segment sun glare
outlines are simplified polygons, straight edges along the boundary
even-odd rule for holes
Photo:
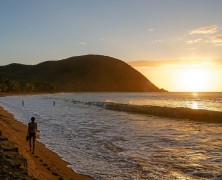
[[[180,83],[181,87],[185,91],[195,92],[206,91],[208,87],[210,82],[210,78],[209,74],[207,70],[203,68],[195,66],[191,66],[193,67],[188,67],[185,69],[181,71]]]

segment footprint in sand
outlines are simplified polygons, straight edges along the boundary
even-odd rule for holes
[[[49,166],[45,163],[43,163],[43,166]]]
[[[54,172],[52,173],[54,176],[58,176],[60,175]]]

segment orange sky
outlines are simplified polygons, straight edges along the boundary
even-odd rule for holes
[[[132,61],[128,63],[143,74],[152,82],[157,86],[165,89],[172,92],[188,92],[186,91],[193,92],[222,92],[222,60],[213,60],[207,59],[209,60],[182,60],[148,61]]]

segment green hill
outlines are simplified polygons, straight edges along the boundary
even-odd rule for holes
[[[110,57],[98,55],[87,55],[83,56],[71,57],[63,60],[55,61],[48,61],[35,65],[10,64],[10,65],[0,67],[0,92],[74,92],[78,91],[99,92],[159,92],[164,90],[158,88],[143,75],[123,61]]]

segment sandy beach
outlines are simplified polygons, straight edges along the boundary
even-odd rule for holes
[[[27,160],[27,167],[28,175],[33,177],[35,179],[43,180],[66,179],[91,180],[93,178],[75,173],[72,169],[68,168],[68,163],[64,161],[55,153],[46,148],[43,144],[37,141],[36,146],[35,154],[33,156],[29,150],[29,144],[25,139],[27,132],[27,126],[16,120],[13,115],[6,111],[0,106],[0,130],[3,136],[8,138],[9,141],[13,142],[18,149],[19,153]]]

